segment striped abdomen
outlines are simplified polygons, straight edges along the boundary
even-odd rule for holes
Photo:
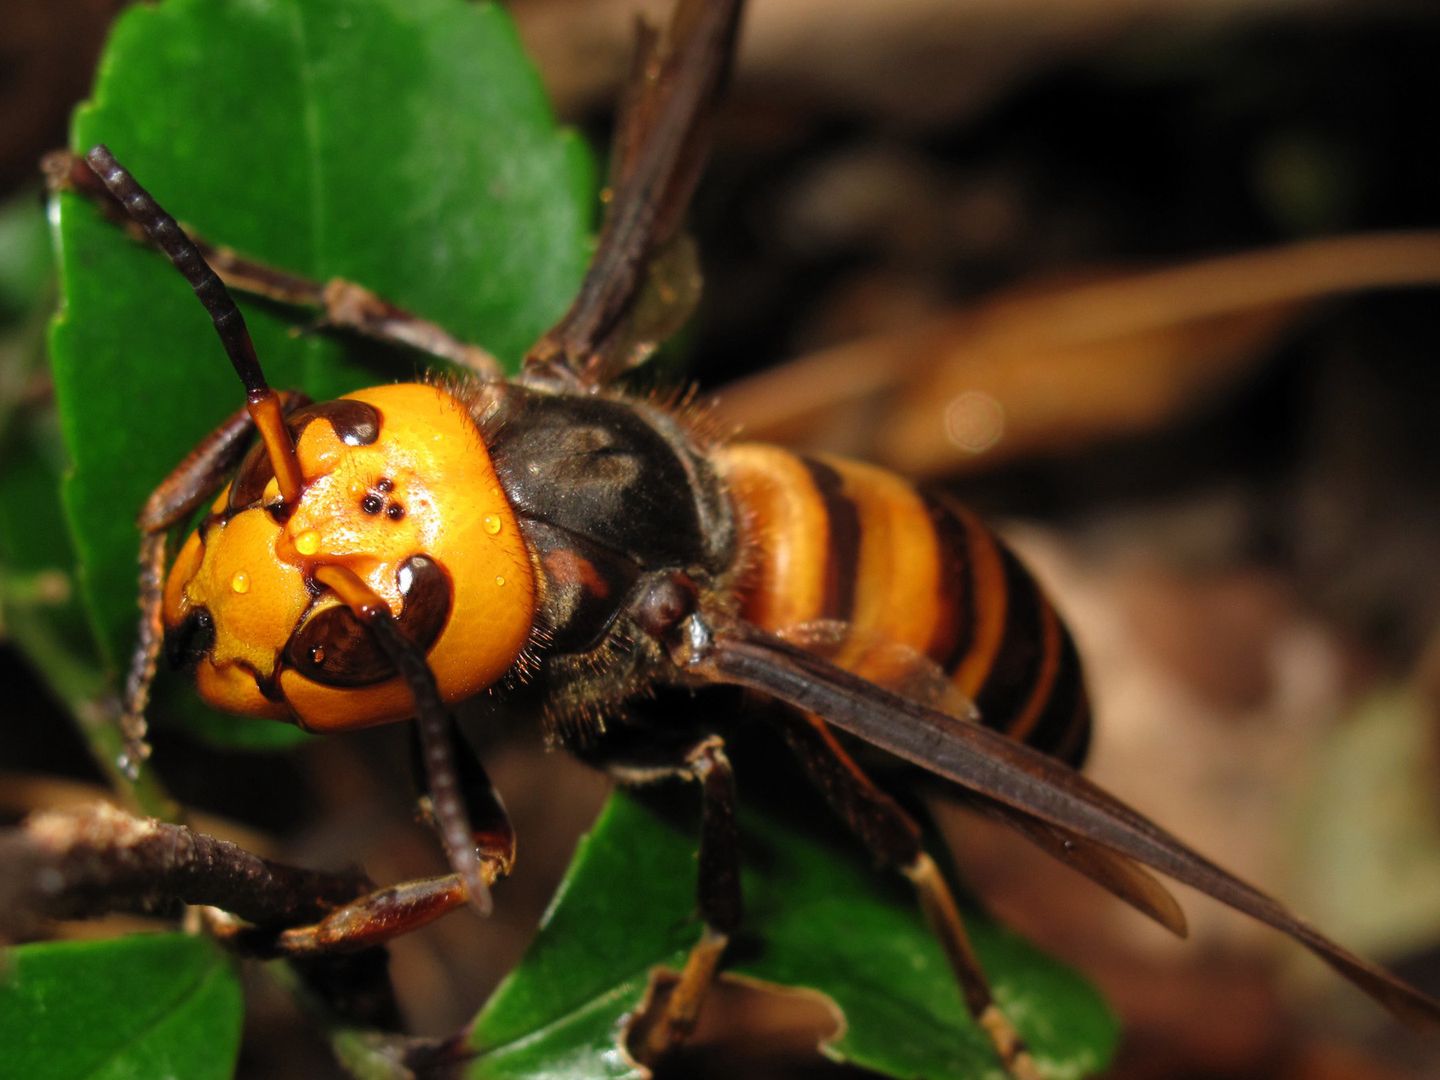
[[[972,514],[954,502],[924,494],[890,472],[842,459],[803,457],[766,444],[736,444],[717,451],[713,458],[739,509],[746,561],[741,578],[741,615],[758,626],[778,634],[831,624],[842,639],[826,643],[838,663],[883,684],[905,683],[902,656],[921,656],[944,672],[954,689],[977,706],[983,723],[1078,766],[1089,741],[1089,713],[1079,661],[1071,637],[1027,571],[1003,543]]]

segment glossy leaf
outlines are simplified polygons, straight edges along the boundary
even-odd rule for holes
[[[60,478],[66,461],[54,410],[35,394],[44,362],[44,325],[53,304],[53,266],[43,214],[33,193],[27,193],[0,208],[0,637],[15,644],[47,677],[53,689],[65,700],[95,692],[100,684],[93,657],[94,649],[75,590],[74,558],[59,496]]]
[[[0,1046],[5,1047],[4,1072],[11,1076],[113,1080],[135,1077],[229,1078],[238,1052],[242,1015],[242,993],[230,961],[209,939],[171,934],[134,936],[107,941],[33,944],[10,949],[0,981]]]
[[[746,922],[726,970],[784,986],[817,988],[843,1013],[843,1031],[826,1049],[830,1055],[893,1077],[1002,1078],[983,1034],[968,1020],[956,983],[904,884],[875,873],[851,842],[813,824],[827,812],[813,801],[808,812],[744,811]],[[637,1075],[615,1040],[626,1015],[639,1004],[653,966],[678,968],[701,929],[694,915],[695,821],[689,814],[657,813],[651,803],[624,792],[615,794],[579,852],[531,950],[477,1018],[471,1042],[478,1055],[467,1074],[475,1080],[534,1076],[587,1078]],[[1078,977],[988,921],[972,914],[968,923],[999,1000],[1030,1042],[1048,1077],[1083,1077],[1104,1066],[1117,1039],[1113,1018],[1094,992]]]
[[[75,117],[71,147],[81,151],[102,140],[172,214],[209,238],[281,267],[320,279],[341,275],[359,282],[513,361],[568,304],[588,258],[593,179],[588,156],[575,137],[557,130],[538,81],[503,11],[456,0],[176,0],[132,8],[116,23],[91,100]],[[125,662],[135,628],[135,514],[147,495],[196,442],[244,399],[205,315],[178,274],[162,258],[128,241],[81,200],[66,196],[56,213],[63,307],[50,338],[58,399],[74,471],[64,495],[80,558],[84,593],[107,663],[115,670]],[[293,336],[297,313],[243,305],[270,381],[323,399],[363,385],[416,376],[420,361],[320,335]],[[242,740],[286,738],[289,728],[246,720]]]
[[[104,140],[169,209],[208,238],[311,277],[348,276],[512,360],[563,310],[580,278],[588,251],[591,167],[575,141],[555,131],[537,81],[501,12],[455,0],[175,0],[129,11],[117,27],[91,103],[76,119],[74,148]],[[65,198],[56,214],[65,308],[52,333],[57,391],[74,473],[65,493],[91,615],[111,668],[124,662],[134,622],[134,510],[186,450],[241,400],[205,315],[164,260],[124,240],[79,200]],[[953,981],[906,894],[804,827],[747,817],[747,931],[736,950],[736,970],[765,979],[820,988],[845,1011],[847,1026],[832,1052],[894,1075],[993,1075],[988,1048],[965,1016]],[[534,950],[477,1020],[475,1075],[606,1075],[629,1070],[615,1042],[618,1021],[635,1004],[655,963],[678,964],[699,929],[693,918],[694,822],[675,821],[620,795],[590,837]],[[981,926],[976,935],[1001,995],[1056,1075],[1079,1075],[1105,1060],[1114,1029],[1092,991],[1000,932]],[[245,310],[272,381],[320,397],[395,376],[394,357],[322,336],[291,337],[292,314],[250,304]],[[286,734],[284,726],[244,722],[247,735]]]
[[[62,456],[52,411],[31,409],[0,431],[0,517],[0,636],[15,643],[46,676],[64,700],[85,700],[102,690],[92,640],[75,593],[74,562],[59,496]]]
[[[71,561],[58,499],[58,481],[63,452],[55,435],[53,412],[36,405],[35,383],[43,361],[43,319],[53,274],[42,216],[32,194],[0,206],[0,461],[5,465],[0,471],[0,576],[9,585],[24,584],[23,579],[45,571],[67,572]],[[0,593],[0,608],[12,594],[8,588]]]
[[[8,334],[19,323],[28,321],[48,293],[53,275],[53,265],[43,218],[34,193],[27,191],[0,206],[0,334]],[[9,362],[0,380],[7,379],[11,373]]]

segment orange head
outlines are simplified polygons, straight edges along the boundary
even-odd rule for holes
[[[423,648],[445,701],[461,700],[496,682],[516,661],[530,633],[535,609],[535,584],[528,552],[481,437],[464,405],[438,386],[403,384],[368,389],[290,414],[301,476],[301,494],[291,503],[282,498],[266,448],[257,444],[179,555],[166,582],[163,613],[171,654],[197,662],[198,689],[209,703],[227,712],[292,719],[311,731],[345,730],[405,718],[413,713],[412,693],[352,610],[314,579],[317,567],[338,564],[354,572],[388,603],[404,634]]]

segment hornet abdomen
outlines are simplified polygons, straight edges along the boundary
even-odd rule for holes
[[[742,443],[722,448],[711,455],[737,506],[744,562],[739,581],[742,617],[771,632],[804,634],[807,627],[836,627],[841,640],[827,642],[837,662],[883,685],[906,677],[892,670],[897,654],[923,657],[944,672],[954,690],[977,707],[982,723],[1074,765],[1081,764],[1089,741],[1090,715],[1079,659],[1068,631],[1018,558],[974,514],[949,499],[922,492],[891,472],[839,458],[802,456],[774,446]]]

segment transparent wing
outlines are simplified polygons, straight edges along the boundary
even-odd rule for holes
[[[914,703],[935,710],[961,722],[977,723],[982,718],[973,702],[962,695],[940,665],[914,648],[858,635],[847,623],[835,620],[815,620],[784,629],[777,636],[789,644],[828,661]],[[1176,899],[1159,880],[1131,860],[1090,841],[1075,832],[1044,821],[1004,803],[967,793],[966,804],[1022,833],[1036,845],[1181,937],[1187,933],[1186,918]]]
[[[657,339],[678,321],[676,307],[688,310],[699,291],[693,256],[676,235],[706,156],[712,108],[729,70],[743,0],[682,0],[663,34],[641,23],[636,52],[613,146],[606,213],[595,256],[571,308],[532,348],[524,361],[527,371],[591,385],[604,383],[643,358]]]
[[[1440,1024],[1440,1003],[1338,945],[1270,897],[1210,861],[1142,815],[1063,764],[988,729],[889,692],[779,638],[740,622],[721,627],[707,640],[691,642],[685,669],[703,681],[749,687],[821,717],[836,727],[1006,808],[1091,844],[1140,863],[1194,887],[1292,937],[1402,1019],[1416,1023]]]

